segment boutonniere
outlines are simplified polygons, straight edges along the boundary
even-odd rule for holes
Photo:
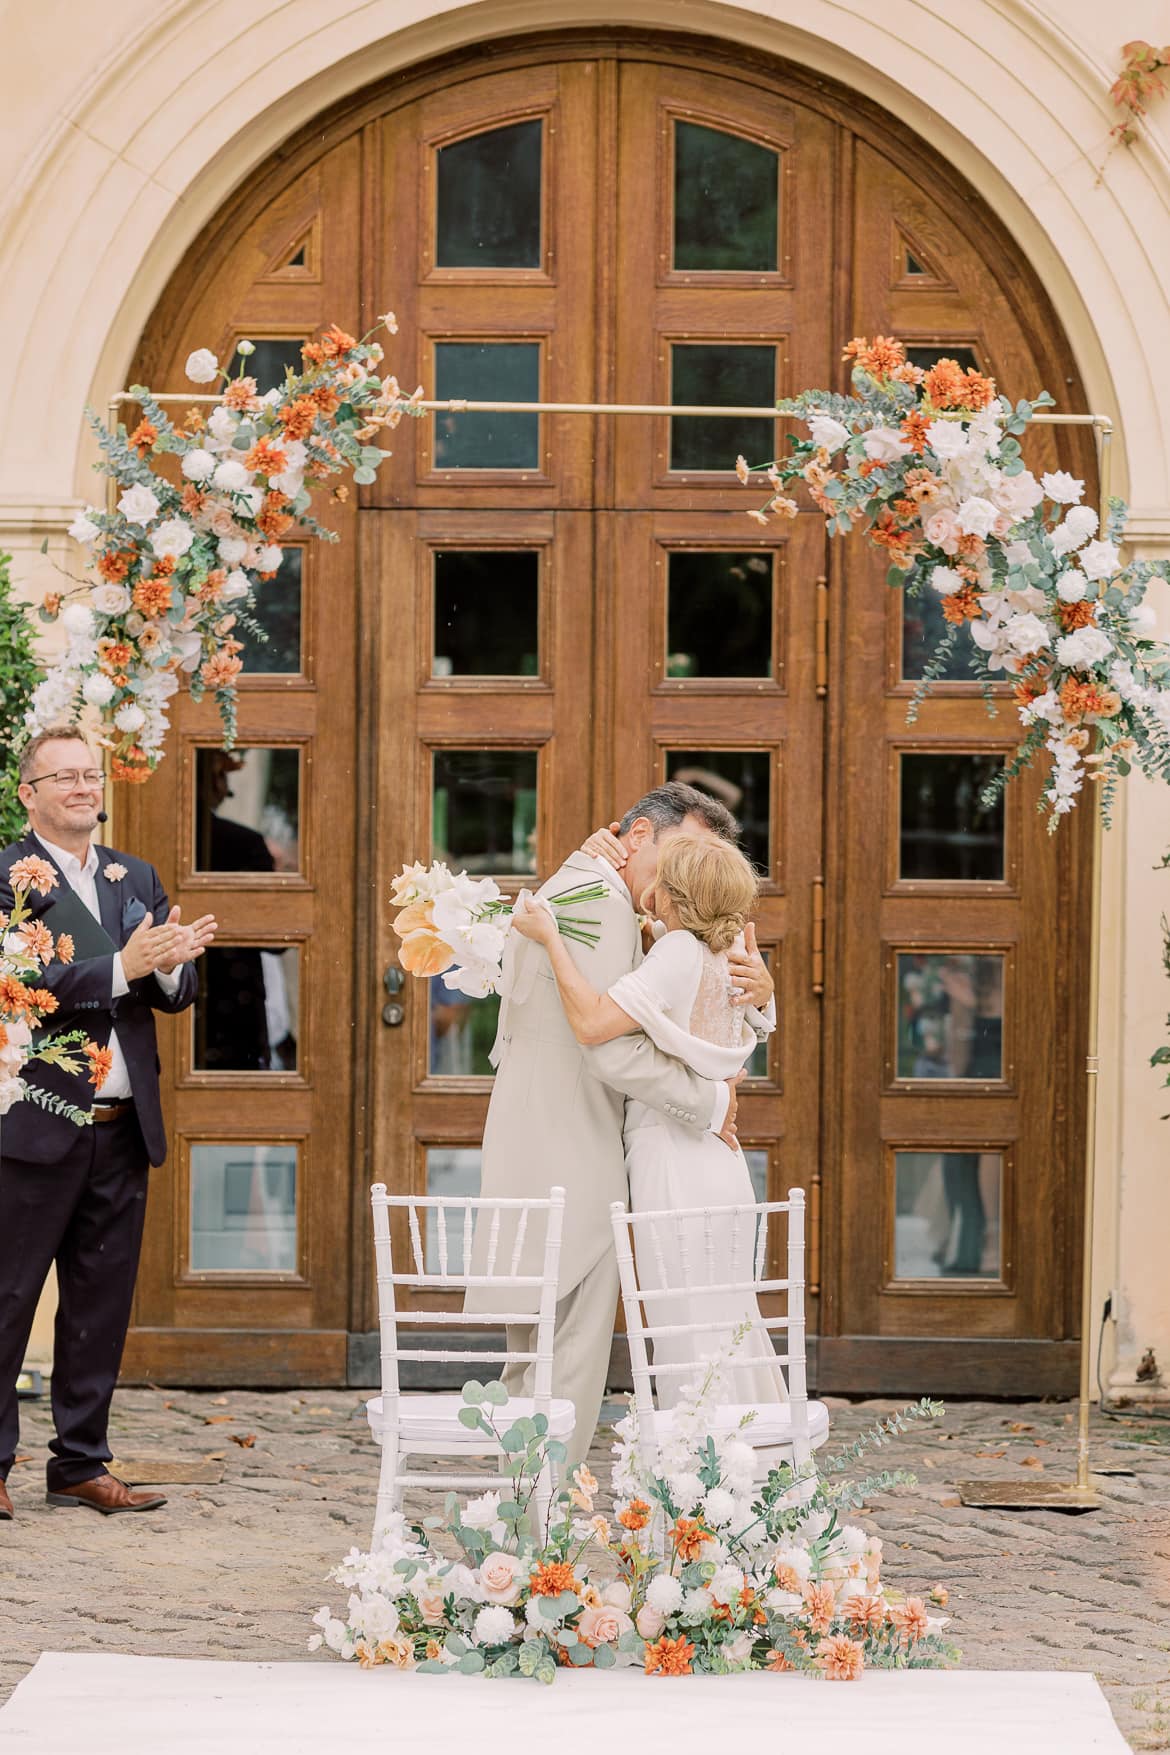
[[[127,868],[116,862],[110,862],[103,869],[103,875],[109,882],[119,882],[127,876]]]

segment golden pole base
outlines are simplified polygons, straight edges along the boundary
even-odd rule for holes
[[[985,1509],[1009,1510],[1050,1509],[1066,1512],[1079,1512],[1099,1509],[1103,1502],[1091,1488],[1079,1484],[1042,1481],[988,1480],[959,1481],[955,1486],[963,1506]]]

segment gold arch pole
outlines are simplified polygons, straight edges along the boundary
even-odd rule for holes
[[[1072,1483],[977,1480],[958,1483],[958,1491],[965,1506],[1005,1509],[1047,1508],[1071,1511],[1097,1509],[1101,1503],[1090,1482],[1089,1444],[1093,1311],[1092,1282],[1096,1168],[1096,1124],[1098,1092],[1102,845],[1103,833],[1100,811],[1094,800],[1091,872],[1090,964],[1086,1066],[1086,1135],[1083,1200],[1083,1248],[1076,1478]],[[520,402],[453,399],[419,399],[412,407],[430,413],[586,414],[596,416],[742,418],[783,419],[775,405],[720,406],[566,402]],[[1106,527],[1109,511],[1113,424],[1109,415],[1035,412],[1030,425],[1090,426],[1097,441],[1101,531]],[[219,394],[174,392],[153,395],[159,405],[215,404],[223,400]],[[109,429],[116,428],[120,407],[140,399],[127,389],[109,398]],[[107,483],[107,507],[115,508],[118,483],[111,477]],[[107,809],[113,814],[107,770]]]

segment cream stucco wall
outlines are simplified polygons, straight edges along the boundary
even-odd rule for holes
[[[0,542],[18,552],[18,578],[34,597],[51,577],[38,547],[46,534],[55,552],[88,480],[81,411],[121,387],[141,328],[184,249],[230,191],[281,141],[337,97],[426,55],[495,36],[558,25],[597,23],[687,29],[756,45],[831,75],[888,107],[963,171],[1001,216],[1044,279],[1073,345],[1092,405],[1118,422],[1114,484],[1133,502],[1133,537],[1143,552],[1170,552],[1170,415],[1161,381],[1170,328],[1170,100],[1135,148],[1106,154],[1112,117],[1106,94],[1125,40],[1167,37],[1163,0],[880,0],[748,0],[736,7],[705,0],[490,0],[463,6],[448,0],[161,0],[43,0],[34,8],[6,0],[0,11],[10,78],[0,151],[0,315],[6,368],[0,376]],[[1170,878],[1153,871],[1170,834],[1168,795],[1135,782],[1105,849],[1098,1202],[1094,1254],[1097,1309],[1112,1290],[1118,1319],[1109,1346],[1120,1383],[1147,1346],[1170,1363],[1170,1277],[1161,1265],[1162,1241],[1170,1232],[1169,1125],[1149,1061],[1170,996],[1160,977],[1158,916],[1170,903]],[[1159,608],[1170,635],[1170,599]]]

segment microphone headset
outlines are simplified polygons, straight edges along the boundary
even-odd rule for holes
[[[103,810],[99,810],[97,814],[97,821],[99,824],[103,824],[109,821],[108,814]]]

